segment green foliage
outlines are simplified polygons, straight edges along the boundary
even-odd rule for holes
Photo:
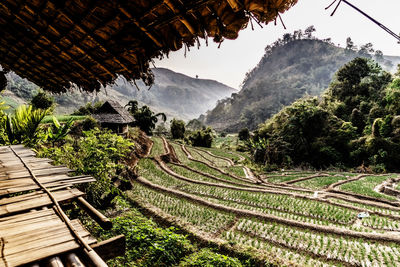
[[[185,130],[185,125],[184,121],[175,119],[171,120],[171,124],[170,128],[172,137],[174,139],[182,139],[184,138]]]
[[[39,90],[35,96],[34,95],[30,102],[30,103],[34,109],[39,109],[53,111],[55,107],[55,102],[54,97],[51,96],[47,93],[42,90]]]
[[[189,256],[183,261],[181,262],[179,266],[196,267],[240,267],[242,266],[241,262],[237,259],[233,258],[213,252],[209,249],[202,249],[200,252],[193,254]]]
[[[337,73],[327,92],[321,101],[315,98],[299,100],[284,109],[260,127],[254,141],[262,142],[263,146],[251,146],[255,159],[260,163],[274,164],[280,166],[286,166],[288,158],[295,165],[309,164],[317,168],[333,166],[342,166],[355,167],[364,164],[377,171],[387,171],[398,170],[400,165],[400,131],[397,116],[397,91],[399,87],[396,80],[392,81],[391,75],[382,70],[380,66],[368,59],[362,58],[357,58],[342,67]]]
[[[132,100],[128,102],[128,104],[124,107],[128,107],[128,111],[132,114],[135,120],[133,124],[138,127],[147,134],[151,135],[153,130],[155,126],[158,121],[158,116],[161,116],[162,121],[164,122],[168,119],[164,113],[160,113],[154,114],[154,113],[149,107],[145,105],[140,108],[139,107],[138,103],[136,100]]]
[[[140,215],[138,212],[132,211],[123,216],[112,219],[113,227],[110,231],[99,230],[99,234],[104,238],[109,238],[120,234],[124,234],[126,239],[126,253],[124,257],[119,257],[111,261],[111,265],[116,266],[172,266],[176,265],[188,254],[194,251],[194,248],[185,236],[177,233],[175,228],[160,228],[153,222]]]
[[[28,145],[32,145],[36,144],[39,140],[39,135],[40,131],[39,126],[41,121],[47,113],[47,110],[35,109],[31,106],[21,105],[15,111],[13,115],[8,115],[2,122],[2,128],[5,129],[6,137],[3,141],[7,144],[18,144],[23,143]]]
[[[207,147],[211,147],[213,141],[213,137],[212,130],[209,126],[208,128],[204,130],[200,130],[192,132],[188,137],[188,139],[193,146]]]
[[[75,170],[77,174],[84,174],[91,175],[98,181],[96,182],[84,185],[84,190],[89,201],[96,206],[105,206],[109,204],[112,199],[119,191],[114,187],[111,181],[116,177],[125,171],[127,167],[122,163],[126,160],[134,145],[132,142],[118,135],[114,134],[109,131],[101,131],[97,128],[90,131],[84,131],[83,136],[77,139],[66,139],[66,143],[59,147],[49,147],[41,146],[38,150],[39,157],[48,157],[54,160],[56,164],[64,164]]]
[[[47,140],[53,143],[53,144],[62,140],[68,135],[71,130],[72,125],[74,121],[72,117],[63,125],[61,125],[57,118],[53,116],[53,124],[52,126],[48,128],[47,136]]]
[[[79,109],[72,113],[72,115],[91,115],[95,113],[104,103],[103,101],[99,101],[94,103],[93,104],[89,102],[84,106],[81,106]]]
[[[73,121],[77,121],[82,120],[86,118],[86,116],[76,115],[55,115],[55,116],[59,122],[66,122],[72,119]],[[41,123],[52,123],[53,121],[53,115],[47,115],[42,119]]]
[[[249,139],[250,137],[250,132],[248,128],[244,128],[240,130],[238,134],[238,136],[239,140],[240,140],[244,141]]]

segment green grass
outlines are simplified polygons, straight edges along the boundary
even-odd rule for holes
[[[158,156],[164,154],[165,152],[162,139],[158,137],[153,136],[151,139],[153,141],[153,145],[151,151],[150,156]]]
[[[267,176],[267,178],[268,182],[275,183],[280,183],[289,181],[313,175],[308,172],[304,173],[300,173],[285,175],[281,175]]]
[[[339,176],[330,176],[328,177],[318,177],[300,182],[295,183],[294,185],[311,189],[322,189],[327,187],[332,184],[337,182],[340,180],[345,180],[346,178],[347,177]]]
[[[54,115],[60,123],[61,122],[65,122],[72,118],[75,121],[79,120],[83,120],[87,117],[86,116],[70,115]],[[52,123],[53,121],[53,115],[46,115],[41,122],[42,123]]]
[[[394,201],[398,200],[394,197],[390,196],[374,191],[374,188],[378,185],[391,178],[396,176],[398,175],[386,175],[384,176],[369,176],[362,178],[359,180],[344,184],[339,187],[339,189],[345,191],[363,195],[380,199],[384,199]]]

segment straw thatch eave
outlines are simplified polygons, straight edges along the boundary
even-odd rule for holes
[[[241,29],[246,27],[250,18],[263,23],[268,23],[295,4],[298,0],[147,0],[114,1],[74,0],[58,1],[54,0],[2,0],[0,4],[0,65],[6,70],[12,70],[21,76],[28,79],[47,90],[57,93],[66,91],[74,85],[86,91],[95,91],[100,89],[101,85],[106,85],[114,82],[118,75],[122,75],[128,80],[141,79],[149,86],[154,78],[149,68],[149,63],[153,58],[160,57],[185,46],[189,47],[195,45],[199,38],[211,37],[217,42],[222,42],[224,38],[235,39]]]

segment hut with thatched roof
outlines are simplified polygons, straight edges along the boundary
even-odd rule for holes
[[[135,120],[130,113],[116,101],[108,100],[99,108],[93,116],[100,124],[103,127],[110,129],[115,132],[119,134],[126,134],[129,129],[129,124]]]
[[[11,70],[22,77],[26,78],[44,89],[57,93],[63,92],[76,87],[89,92],[98,91],[102,85],[112,84],[118,76],[123,76],[129,81],[141,79],[149,86],[153,81],[154,77],[150,70],[149,65],[153,58],[161,58],[170,52],[200,44],[199,38],[211,38],[219,44],[225,39],[236,39],[239,31],[256,23],[268,23],[277,19],[284,12],[293,6],[299,0],[133,0],[127,1],[115,0],[111,1],[69,0],[62,1],[52,0],[1,0],[0,5],[0,64],[5,72]]]

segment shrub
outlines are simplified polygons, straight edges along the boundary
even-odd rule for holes
[[[175,117],[172,121],[171,119],[171,126],[170,126],[172,138],[175,139],[182,139],[184,138],[185,130],[185,125],[184,121],[180,120],[176,120]]]
[[[96,206],[101,207],[109,205],[113,197],[118,194],[118,189],[114,187],[111,181],[120,174],[127,168],[123,163],[128,157],[134,144],[128,140],[109,131],[101,131],[97,128],[90,131],[84,131],[83,136],[78,139],[69,138],[65,144],[60,147],[52,147],[48,148],[43,146],[38,149],[38,155],[41,157],[48,157],[54,160],[56,164],[65,164],[70,168],[76,170],[76,174],[84,174],[91,175],[97,180],[96,182],[82,185],[82,188],[85,192],[88,200]]]
[[[91,115],[95,113],[104,103],[103,101],[98,101],[94,103],[93,104],[89,102],[84,106],[82,106],[77,110],[70,115]]]
[[[200,130],[192,132],[188,137],[189,142],[194,146],[207,147],[211,147],[213,139],[212,130],[211,128],[208,128],[204,130]]]
[[[240,130],[238,134],[238,136],[239,140],[240,140],[244,141],[249,139],[250,137],[250,133],[248,128],[244,128]]]
[[[209,249],[202,249],[202,250],[189,256],[185,258],[185,260],[181,262],[179,266],[183,266],[188,267],[188,266],[195,267],[241,267],[242,265],[238,259],[227,256],[213,252]]]
[[[31,99],[30,103],[34,109],[39,109],[53,111],[55,107],[55,102],[54,97],[51,96],[47,93],[41,90]]]
[[[113,227],[110,231],[99,230],[103,238],[109,238],[116,235],[124,234],[126,239],[126,253],[124,257],[120,257],[112,260],[112,266],[173,266],[178,264],[184,256],[194,251],[194,247],[190,244],[189,240],[183,235],[176,233],[176,229],[172,227],[164,229],[159,227],[153,222],[143,217],[136,211],[131,211],[123,216],[112,219]]]

